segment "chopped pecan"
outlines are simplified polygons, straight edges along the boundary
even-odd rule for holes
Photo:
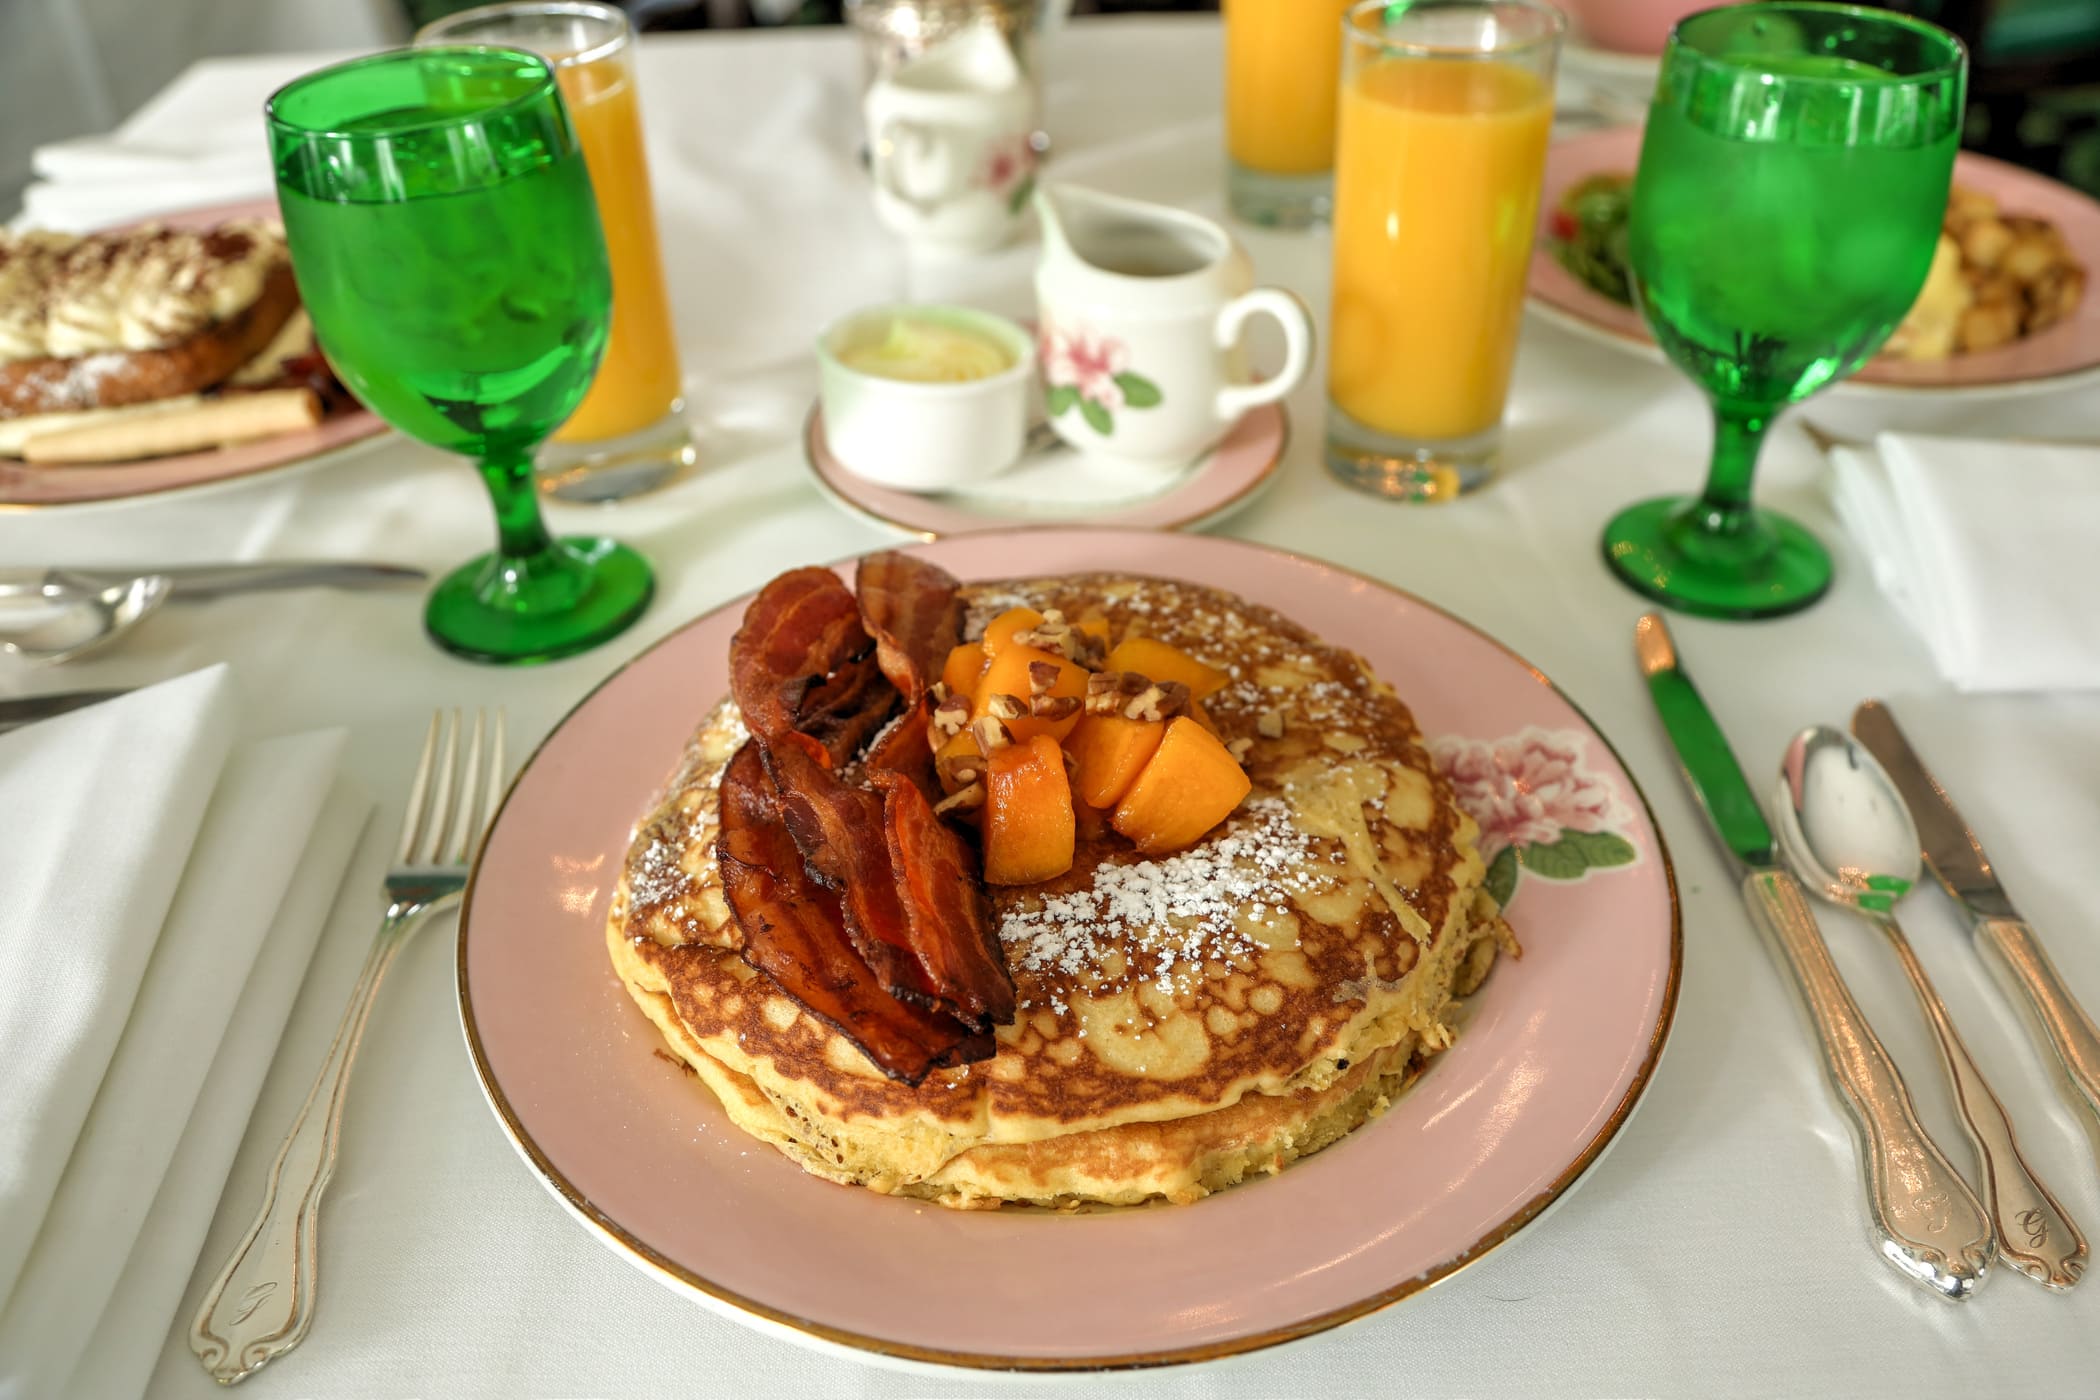
[[[931,730],[936,747],[960,733],[968,726],[971,706],[967,697],[952,695],[941,701],[932,713]]]
[[[942,757],[937,764],[938,774],[945,789],[958,789],[978,781],[982,778],[985,765],[983,755],[973,752],[963,752]]]
[[[993,694],[986,702],[987,711],[990,716],[1003,721],[1009,721],[1021,718],[1028,713],[1028,704],[1017,696],[1005,694]]]
[[[1122,713],[1130,701],[1145,693],[1152,683],[1147,677],[1135,672],[1103,672],[1090,674],[1084,705],[1085,711],[1090,714],[1116,715]]]
[[[1077,697],[1066,696],[1060,697],[1045,694],[1032,697],[1029,703],[1028,713],[1032,716],[1055,722],[1079,715],[1083,702]]]
[[[1124,704],[1121,712],[1124,717],[1135,720],[1161,721],[1186,711],[1189,700],[1189,688],[1181,682],[1153,682],[1147,688]]]
[[[1227,750],[1234,760],[1244,764],[1253,746],[1253,739],[1243,737],[1229,741],[1226,745]]]
[[[936,815],[945,815],[951,812],[975,810],[983,806],[986,799],[986,791],[982,782],[973,782],[935,804],[933,810]]]
[[[971,727],[972,734],[981,753],[988,756],[1014,743],[1012,733],[1002,721],[994,715],[987,714],[974,721]]]
[[[1049,662],[1030,662],[1028,669],[1029,685],[1031,696],[1040,696],[1048,694],[1057,683],[1062,673],[1058,666]]]

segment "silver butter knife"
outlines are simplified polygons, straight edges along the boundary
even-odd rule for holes
[[[2050,1048],[2075,1095],[2100,1129],[2100,1031],[2058,974],[2033,928],[2022,918],[1999,881],[1990,860],[1942,786],[1923,765],[1886,706],[1871,699],[1854,710],[1852,730],[1889,773],[1918,825],[1924,859],[1938,880],[1965,912],[1977,945],[2010,1000],[2026,1012],[2031,1031]]]
[[[63,692],[32,696],[0,699],[0,732],[4,732],[120,696],[129,692],[125,688]]]
[[[195,601],[244,592],[311,587],[363,590],[412,587],[427,581],[427,572],[410,566],[342,561],[271,561],[217,565],[187,566],[0,568],[0,597],[51,592],[98,591],[150,574],[169,578],[171,599]]]
[[[1922,1127],[1901,1074],[1846,987],[1799,885],[1781,864],[1772,833],[1721,730],[1677,659],[1672,638],[1659,614],[1641,617],[1634,633],[1640,668],[1688,784],[1741,881],[1742,895],[1797,993],[1819,1042],[1824,1070],[1857,1130],[1875,1242],[1882,1257],[1907,1276],[1949,1300],[1966,1300],[1980,1286],[1996,1256],[1995,1232],[1981,1202]]]

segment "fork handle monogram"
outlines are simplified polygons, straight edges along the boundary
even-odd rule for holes
[[[1782,872],[1762,871],[1749,874],[1743,891],[1757,922],[1778,946],[1819,1040],[1826,1072],[1857,1127],[1876,1242],[1885,1260],[1943,1297],[1958,1301],[1974,1295],[1997,1253],[1994,1229],[1980,1201],[1924,1131],[1900,1074],[1845,985],[1796,883]]]
[[[390,905],[324,1062],[270,1170],[257,1217],[207,1293],[192,1326],[190,1344],[209,1374],[222,1383],[236,1382],[302,1341],[311,1324],[317,1276],[317,1230],[320,1201],[333,1173],[345,1095],[366,1020],[388,967],[422,920],[459,901],[456,892],[427,902]]]

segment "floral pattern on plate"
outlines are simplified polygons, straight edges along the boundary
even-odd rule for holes
[[[1529,728],[1493,741],[1446,737],[1433,742],[1430,750],[1438,768],[1452,785],[1458,803],[1480,826],[1479,850],[1488,867],[1486,889],[1507,909],[1524,873],[1556,881],[1581,881],[1593,871],[1635,865],[1639,850],[1624,832],[1633,819],[1610,780],[1586,766],[1584,736],[1576,731]]]

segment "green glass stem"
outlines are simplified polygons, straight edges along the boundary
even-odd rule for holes
[[[546,528],[538,500],[533,461],[529,451],[487,456],[476,464],[490,492],[497,518],[499,555],[509,559],[522,559],[547,552],[554,542]]]
[[[1715,436],[1707,481],[1699,499],[1702,530],[1719,535],[1740,535],[1754,527],[1754,517],[1751,506],[1752,482],[1766,432],[1778,410],[1716,401],[1714,405]]]

